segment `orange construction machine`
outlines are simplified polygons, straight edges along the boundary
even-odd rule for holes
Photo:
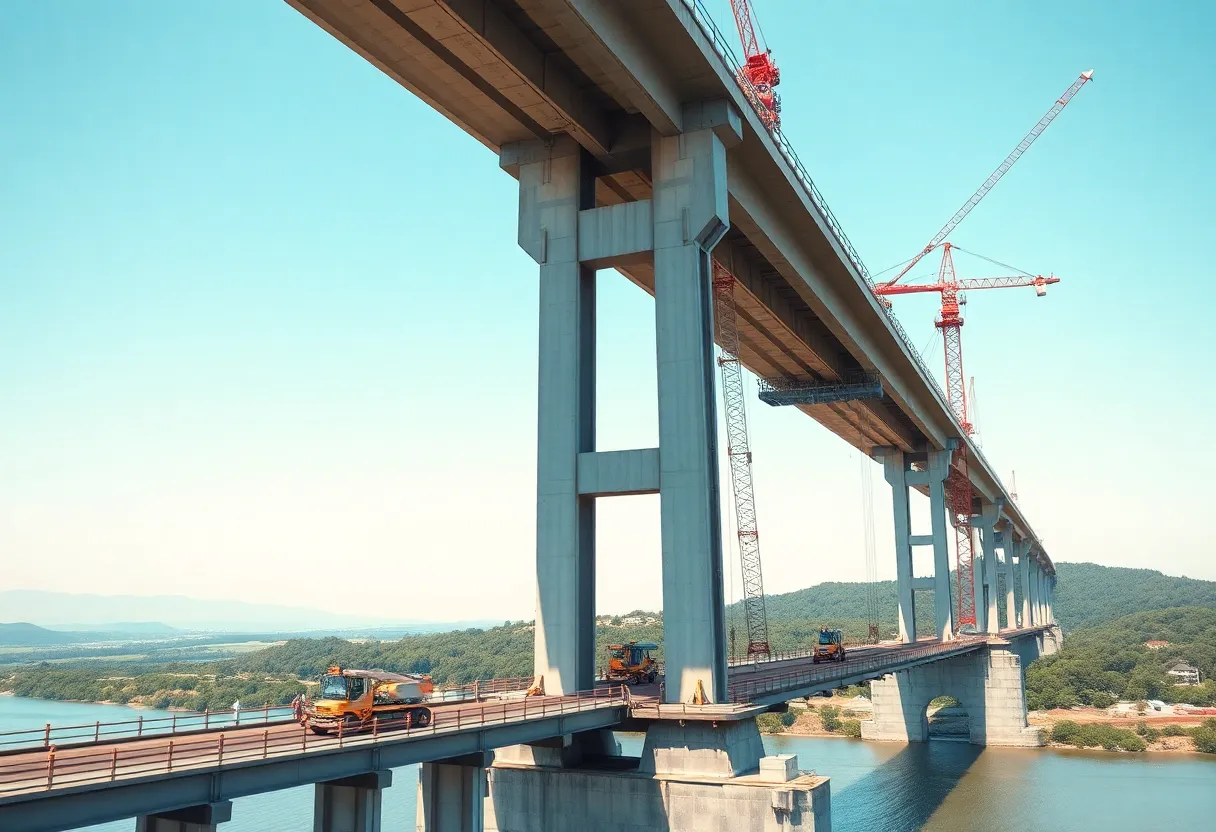
[[[605,678],[611,681],[620,681],[630,684],[653,683],[658,675],[658,663],[652,658],[650,651],[659,648],[655,643],[635,641],[620,645],[608,645],[609,663]]]
[[[434,687],[430,675],[408,675],[379,670],[354,670],[332,665],[321,679],[316,699],[304,702],[301,722],[316,733],[323,734],[339,728],[348,731],[369,727],[374,719],[380,723],[404,721],[407,727],[423,727],[431,722],[431,710],[422,704],[431,697]]]
[[[821,661],[844,661],[846,653],[843,643],[842,631],[838,629],[830,629],[825,627],[820,630],[812,659],[813,663],[817,663]]]

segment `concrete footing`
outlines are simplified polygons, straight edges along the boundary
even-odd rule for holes
[[[831,831],[830,788],[827,778],[799,773],[794,755],[765,757],[754,719],[721,723],[654,722],[649,728],[642,758],[620,757],[618,745],[604,732],[496,751],[490,769],[477,767],[482,759],[422,765],[419,785],[418,832],[650,832],[698,832],[721,829],[803,832]]]
[[[947,696],[957,698],[969,717],[970,743],[988,746],[1042,746],[1044,742],[1040,728],[1031,727],[1027,724],[1022,660],[1006,642],[992,641],[984,649],[887,675],[871,684],[873,719],[861,722],[863,739],[908,742],[920,742],[929,740],[927,709],[934,697]]]
[[[218,824],[231,820],[232,812],[232,801],[220,801],[155,815],[139,816],[136,821],[136,832],[217,832]]]
[[[383,789],[391,785],[392,773],[389,769],[343,779],[315,784],[313,832],[381,832],[381,801]]]
[[[656,722],[648,729],[639,767],[641,773],[666,775],[685,774],[707,777],[728,778],[755,771],[764,752],[757,725],[754,719],[721,723],[692,722],[681,725],[676,722]]]

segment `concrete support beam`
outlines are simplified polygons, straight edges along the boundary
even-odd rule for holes
[[[579,456],[595,452],[595,271],[578,261],[578,222],[581,210],[594,206],[594,177],[589,155],[566,136],[554,142],[525,142],[504,147],[499,162],[505,168],[517,170],[520,185],[518,243],[539,264],[539,326],[536,577],[537,585],[534,673],[543,677],[548,694],[562,694],[593,687],[595,672],[595,497],[579,493],[578,482]]]
[[[231,820],[232,812],[232,801],[220,801],[153,815],[138,816],[136,820],[136,832],[217,832],[219,824]]]
[[[485,61],[491,56],[502,61],[499,66],[483,66],[496,78],[511,72],[531,90],[531,95],[521,95],[512,84],[505,89],[505,98],[523,101],[537,98],[558,114],[580,142],[597,156],[607,156],[612,142],[609,128],[602,109],[591,101],[576,82],[563,72],[558,62],[537,47],[495,3],[478,0],[438,0],[463,31],[452,31],[455,27],[446,27],[451,34],[440,39],[457,52],[474,52],[468,59]],[[482,49],[471,50],[472,43],[477,43]],[[539,109],[535,103],[525,110]]]
[[[985,566],[985,555],[981,537],[980,520],[977,515],[973,515],[971,531],[972,547],[972,591],[976,622],[975,626],[978,633],[987,633],[987,600]]]
[[[660,485],[659,478],[660,460],[658,448],[606,452],[588,452],[578,454],[577,471],[577,493],[586,496],[613,496],[658,493]]]
[[[1014,584],[1015,578],[1015,571],[1014,560],[1016,549],[1011,525],[1007,522],[1005,529],[1000,533],[1003,558],[1002,568],[1005,584],[1004,602],[1006,613],[1006,627],[1014,630],[1017,626]]]
[[[1044,624],[1041,601],[1041,572],[1039,562],[1032,555],[1030,561],[1030,580],[1032,620],[1034,626],[1040,626]]]
[[[584,264],[600,269],[618,266],[626,268],[635,263],[648,261],[652,258],[653,240],[652,203],[649,199],[587,209],[580,212],[578,223],[578,244],[580,258]]]
[[[945,482],[949,469],[951,450],[928,452],[929,491],[932,532],[934,543],[934,573],[935,583],[934,598],[935,626],[938,638],[943,641],[953,639],[953,632],[949,556],[947,541]]]
[[[493,752],[471,755],[471,759],[446,760],[422,764],[419,769],[418,794],[416,813],[416,832],[483,832],[485,826],[484,809],[487,793],[487,767],[493,763]]]
[[[907,481],[908,465],[905,454],[899,449],[889,447],[880,449],[884,468],[884,476],[892,489],[898,610],[899,638],[902,643],[913,643],[916,639],[916,628],[913,562],[913,537],[910,532],[909,486]]]
[[[1029,571],[1029,560],[1030,542],[1022,539],[1018,544],[1017,550],[1019,579],[1022,599],[1021,610],[1021,628],[1031,627],[1033,620],[1031,606]]]
[[[392,770],[383,770],[339,780],[315,784],[313,832],[381,832],[381,802],[383,790],[392,784]]]
[[[713,346],[713,317],[710,252],[728,229],[726,149],[718,130],[708,128],[667,138],[655,133],[652,143],[656,339],[657,357],[663,595],[667,702],[690,702],[699,682],[712,702],[727,701],[726,655]]]
[[[999,620],[996,539],[995,524],[999,519],[1004,508],[1003,499],[990,503],[984,503],[977,519],[982,542],[983,556],[983,577],[985,605],[985,627],[982,631],[994,636],[1000,631]]]

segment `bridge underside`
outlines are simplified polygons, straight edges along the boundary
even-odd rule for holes
[[[942,448],[961,434],[948,406],[910,347],[895,334],[834,229],[835,221],[811,198],[810,186],[789,149],[767,131],[736,84],[724,56],[729,48],[694,0],[287,0],[291,5],[493,151],[523,141],[570,136],[595,160],[594,207],[619,205],[653,199],[652,136],[674,137],[689,131],[687,104],[725,98],[740,112],[741,143],[728,153],[729,229],[712,254],[736,274],[741,360],[758,377],[836,383],[859,375],[878,375],[884,381],[882,398],[795,406],[865,453],[886,445],[910,453]],[[980,497],[993,501],[1006,493],[976,448],[969,472]],[[645,256],[611,265],[651,295],[655,292],[654,262]],[[1020,537],[1034,534],[1010,499],[1008,513]]]

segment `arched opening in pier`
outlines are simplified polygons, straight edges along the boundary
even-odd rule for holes
[[[940,696],[931,700],[925,710],[925,719],[927,723],[926,737],[930,742],[935,740],[969,742],[971,734],[970,715],[967,710],[958,699],[950,696]]]

